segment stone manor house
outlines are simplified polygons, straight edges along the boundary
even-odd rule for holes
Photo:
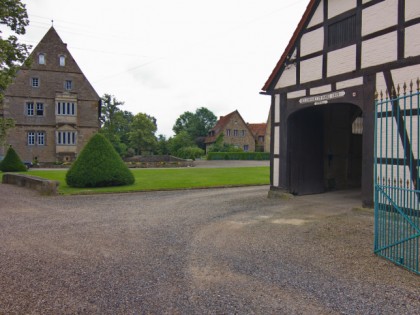
[[[98,131],[100,126],[99,118],[101,107],[100,98],[84,75],[74,59],[54,28],[52,26],[29,56],[31,62],[30,66],[21,68],[13,82],[6,90],[1,115],[15,120],[15,128],[11,129],[6,140],[6,147],[11,144],[23,161],[30,161],[36,160],[47,163],[73,161],[92,135]],[[0,148],[0,155],[4,155],[6,148]]]

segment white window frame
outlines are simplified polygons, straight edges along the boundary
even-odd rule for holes
[[[45,54],[41,53],[38,55],[38,63],[41,65],[45,65]]]
[[[77,114],[77,103],[75,102],[57,101],[56,104],[56,115],[61,116],[76,116]]]
[[[32,102],[27,102],[26,105],[26,115],[29,116],[34,116],[35,112],[34,107],[34,103]]]
[[[65,66],[66,57],[64,55],[60,55],[59,58],[59,65],[63,67]]]
[[[31,146],[35,145],[35,132],[33,131],[31,131],[27,133],[27,143],[30,147]]]
[[[32,77],[31,80],[31,86],[37,88],[40,86],[40,79],[37,77]]]
[[[71,80],[65,80],[64,84],[65,90],[72,90],[73,88],[73,81]]]
[[[44,131],[40,131],[36,133],[36,141],[37,145],[44,146],[45,144],[45,133]]]
[[[233,132],[233,136],[237,137],[238,135],[238,131],[236,128]]]
[[[37,102],[36,105],[36,116],[44,116],[44,104],[40,102]]]
[[[56,144],[59,145],[67,145],[72,146],[77,144],[77,132],[75,131],[57,131],[56,134]]]
[[[231,136],[231,129],[226,129],[226,136]]]

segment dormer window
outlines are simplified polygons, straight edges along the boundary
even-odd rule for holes
[[[63,66],[64,68],[65,64],[65,56],[61,55],[59,58],[59,62],[60,66]]]
[[[45,65],[45,55],[43,54],[39,54],[38,57],[38,63],[41,65]]]

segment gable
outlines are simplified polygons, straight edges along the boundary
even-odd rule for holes
[[[378,67],[383,65],[393,69],[410,57],[420,58],[420,0],[311,0],[295,32],[281,58],[263,88],[264,91],[279,90],[295,87],[306,88],[307,84],[316,82],[321,85],[331,78],[339,76],[358,77],[370,72],[374,74]]]

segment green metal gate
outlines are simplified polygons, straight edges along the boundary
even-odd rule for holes
[[[375,190],[375,215],[374,252],[383,257],[420,275],[419,263],[420,243],[420,180],[419,176],[420,168],[420,105],[419,80],[417,80],[415,89],[413,82],[408,86],[404,85],[401,92],[399,87],[390,93],[393,97],[388,97],[389,93],[381,93],[380,98],[376,100],[375,139]]]

